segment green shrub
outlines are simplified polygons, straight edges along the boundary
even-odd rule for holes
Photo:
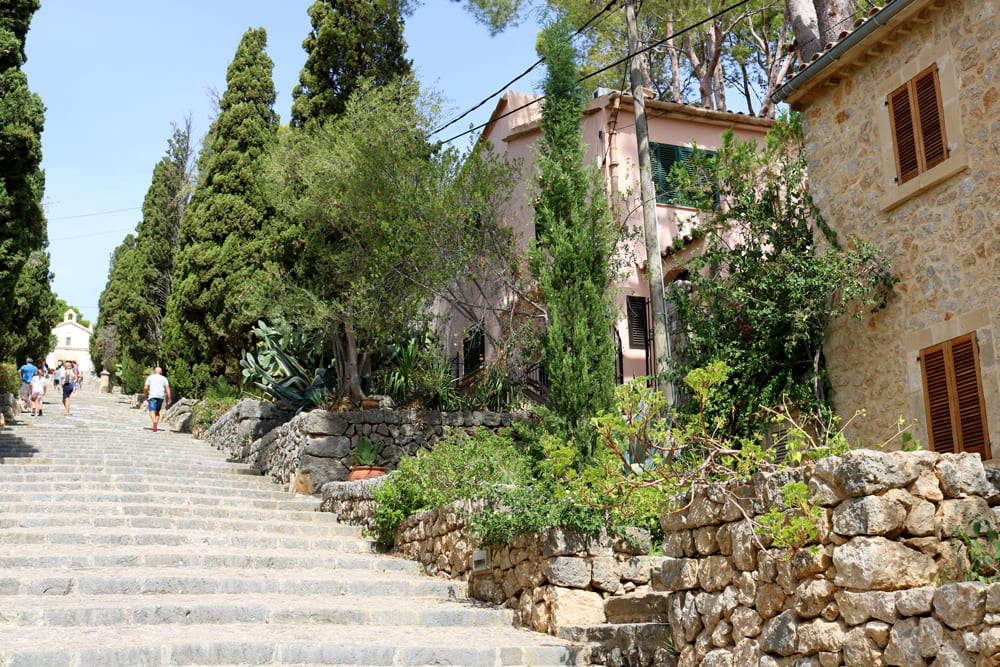
[[[22,383],[18,371],[16,364],[4,363],[0,363],[0,393],[8,393],[18,395]]]
[[[429,509],[443,506],[460,499],[490,499],[498,488],[505,486],[527,486],[530,482],[530,467],[528,459],[518,451],[509,437],[479,429],[473,438],[457,432],[438,443],[433,450],[420,452],[417,456],[404,458],[389,480],[375,489],[375,535],[380,544],[392,544],[396,529],[407,516]]]
[[[208,385],[202,398],[192,409],[194,423],[202,429],[206,429],[235,406],[242,399],[242,393],[239,388],[229,383],[224,377],[220,376],[212,383]]]

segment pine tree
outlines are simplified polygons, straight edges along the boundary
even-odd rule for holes
[[[586,164],[580,122],[585,100],[576,69],[576,57],[566,25],[557,21],[542,32],[541,43],[547,67],[537,164],[539,172],[535,208],[536,243],[530,253],[530,267],[538,279],[542,298],[549,312],[542,343],[543,362],[550,384],[550,406],[555,413],[566,419],[572,431],[578,432],[590,417],[611,406],[614,382],[614,351],[612,338],[613,312],[608,293],[613,276],[612,261],[616,246],[616,236],[596,166]]]
[[[253,287],[263,282],[276,254],[274,239],[273,210],[266,199],[260,178],[263,162],[276,139],[278,118],[273,109],[275,98],[271,58],[265,53],[266,31],[262,28],[246,32],[227,71],[227,90],[220,100],[220,113],[210,131],[210,144],[199,160],[200,181],[185,212],[172,288],[163,325],[165,363],[174,365],[174,375],[183,383],[193,369],[199,376],[188,387],[206,382],[211,375],[235,369],[241,351],[250,345],[252,326],[260,316],[253,304]]]
[[[40,204],[44,187],[44,177],[40,167],[41,157],[41,135],[44,119],[44,108],[40,97],[29,90],[26,76],[21,68],[25,61],[24,42],[33,14],[39,7],[39,0],[9,0],[0,14],[0,294],[11,296],[18,287],[22,298],[32,295],[40,300],[35,303],[19,303],[17,309],[9,307],[0,308],[0,359],[23,355],[18,352],[22,343],[7,339],[9,334],[18,334],[18,341],[34,337],[26,330],[15,330],[24,327],[35,328],[39,320],[48,321],[48,308],[53,297],[49,286],[48,257],[42,258],[36,255],[46,246],[46,228],[43,211]],[[28,274],[22,277],[21,273],[31,256],[35,264],[27,268]],[[47,349],[33,350],[33,356],[41,356]],[[37,284],[38,279],[44,279],[45,285]]]
[[[393,81],[411,71],[411,61],[404,58],[406,46],[403,36],[403,19],[399,3],[395,0],[316,0],[309,10],[312,30],[302,45],[309,57],[300,75],[300,83],[293,89],[292,126],[302,127],[311,119],[322,119],[342,113],[351,94],[363,79],[371,79],[376,87]]]

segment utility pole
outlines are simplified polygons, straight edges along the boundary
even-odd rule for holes
[[[646,250],[656,366],[657,375],[662,375],[669,365],[669,350],[662,265],[656,209],[655,189],[652,177],[648,130],[640,65],[640,58],[645,58],[644,54],[638,54],[632,57],[630,65],[630,75],[638,150],[640,193],[642,204],[644,237]],[[636,0],[624,0],[627,25],[627,46],[629,53],[636,53],[640,48],[635,4]],[[664,394],[669,406],[674,400],[672,383],[664,383]]]

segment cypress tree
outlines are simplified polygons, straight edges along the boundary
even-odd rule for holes
[[[161,326],[172,285],[172,278],[182,218],[190,194],[191,170],[190,122],[182,126],[175,126],[166,154],[154,168],[151,184],[143,203],[143,215],[134,238],[131,234],[115,254],[106,288],[101,298],[98,336],[109,324],[114,326],[116,362],[125,363],[124,353],[128,351],[128,360],[144,368],[151,368],[159,363],[161,352]]]
[[[13,298],[7,299],[7,308],[10,312],[10,328],[4,339],[4,347],[7,358],[23,362],[26,357],[43,358],[56,346],[56,340],[51,330],[59,318],[56,299],[50,288],[52,276],[49,270],[49,254],[43,250],[34,250],[22,267],[13,291]]]
[[[612,261],[617,239],[596,166],[587,164],[580,125],[586,95],[577,80],[576,55],[570,40],[570,32],[564,22],[557,22],[544,29],[540,40],[547,68],[544,89],[545,100],[540,127],[542,132],[537,155],[538,174],[535,210],[536,241],[529,254],[529,266],[538,278],[542,301],[549,311],[542,343],[543,362],[550,384],[550,406],[556,414],[566,419],[571,430],[578,435],[589,419],[612,404],[614,381],[614,351],[611,329],[613,323],[612,303],[608,295],[613,276]]]
[[[319,120],[342,113],[351,94],[363,79],[371,79],[377,88],[411,72],[411,61],[405,59],[406,44],[403,38],[403,19],[399,3],[395,0],[316,0],[309,10],[312,29],[302,46],[309,56],[300,75],[300,83],[293,89],[292,126],[303,127],[310,118]]]
[[[273,110],[275,99],[271,58],[265,53],[266,31],[262,28],[245,32],[227,73],[227,89],[220,101],[220,112],[209,133],[210,144],[199,160],[199,183],[185,212],[172,288],[163,325],[165,363],[174,365],[174,375],[183,389],[203,385],[212,375],[236,368],[240,351],[250,346],[252,326],[260,316],[253,304],[253,288],[265,281],[275,253],[274,238],[273,211],[266,198],[260,176],[266,156],[276,139],[278,116]]]
[[[40,6],[38,0],[8,0],[0,14],[0,294],[12,295],[17,288],[20,295],[17,307],[0,308],[0,359],[24,356],[20,350],[23,343],[8,340],[7,334],[18,334],[20,342],[27,336],[34,339],[24,327],[37,328],[42,320],[51,327],[49,308],[53,298],[49,285],[48,258],[36,255],[46,246],[46,228],[41,202],[44,186],[44,177],[40,167],[42,156],[40,139],[44,121],[44,108],[40,97],[29,90],[26,76],[21,68],[25,61],[24,42],[33,14]],[[26,276],[20,276],[30,257],[34,258]],[[41,356],[47,349],[32,350],[32,356]]]

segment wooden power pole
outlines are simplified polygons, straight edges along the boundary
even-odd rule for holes
[[[648,128],[644,100],[640,61],[644,54],[639,54],[639,38],[635,4],[636,0],[624,0],[627,25],[627,47],[630,54],[636,54],[630,61],[630,75],[638,150],[640,193],[642,204],[644,237],[646,250],[656,366],[657,375],[662,375],[667,369],[669,362],[668,333],[666,323],[666,313],[662,263],[656,210],[655,187],[652,178]],[[672,383],[662,383],[668,405],[673,403]]]

